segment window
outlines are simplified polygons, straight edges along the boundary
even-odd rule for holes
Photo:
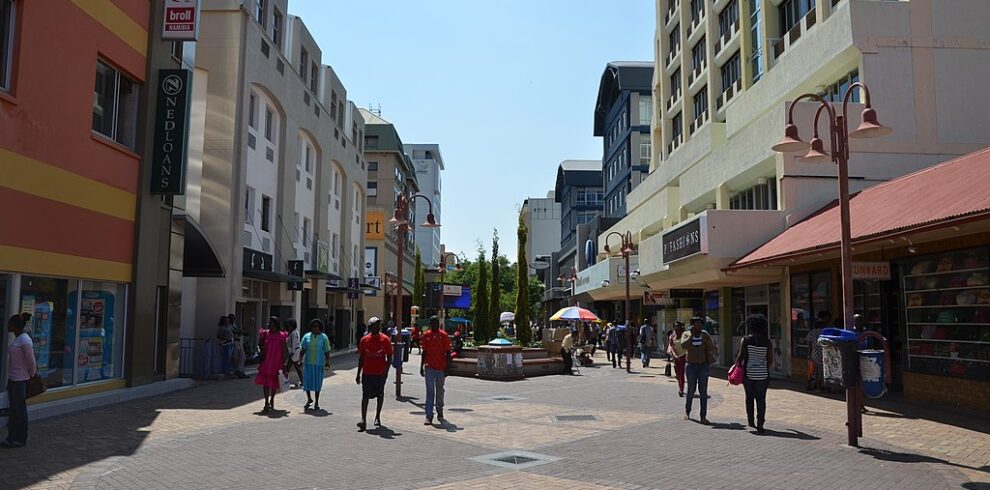
[[[739,52],[738,51],[720,68],[721,82],[721,90],[723,93],[735,84],[741,77]]]
[[[737,0],[732,0],[719,14],[719,35],[724,38],[727,34],[731,32],[734,24],[738,21],[739,15]]]
[[[97,61],[96,77],[92,113],[92,129],[97,132],[129,148],[133,148],[136,141],[138,101],[138,84],[103,61]]]
[[[759,26],[761,21],[761,0],[749,0],[750,13],[751,37],[752,52],[750,55],[750,60],[752,72],[752,80],[754,83],[760,79],[763,72],[762,51],[763,41]]]
[[[707,86],[705,86],[693,98],[694,114],[695,120],[708,112],[708,93]]]
[[[782,37],[795,26],[799,24],[802,18],[811,10],[815,9],[815,0],[786,0],[778,6],[779,16],[779,24],[780,28],[779,35]]]
[[[652,121],[652,100],[650,96],[646,94],[640,94],[638,107],[639,111],[639,126],[649,126]]]
[[[377,196],[378,192],[378,184],[379,183],[370,181],[368,182],[367,183],[367,194],[370,198],[371,197]]]
[[[301,48],[299,73],[305,83],[307,80],[309,60],[308,52],[305,48]]]
[[[378,136],[374,135],[366,135],[364,141],[365,147],[377,147],[379,143],[379,140]]]
[[[761,179],[753,186],[737,193],[730,198],[730,209],[751,210],[777,210],[777,198],[776,179],[772,177],[771,178]]]
[[[343,124],[344,112],[344,106],[342,101],[338,101],[337,122],[338,126],[342,126]]]
[[[262,197],[261,220],[261,228],[263,231],[270,232],[271,230],[271,198],[267,196],[263,195]]]
[[[673,28],[672,32],[668,35],[668,39],[670,47],[670,53],[676,53],[680,48],[680,28],[679,24]]]
[[[307,173],[312,173],[312,148],[309,144],[305,144],[304,159],[304,168]]]
[[[704,35],[692,49],[692,68],[695,72],[701,70],[706,60],[706,43],[705,36]]]
[[[670,77],[671,93],[672,96],[680,92],[681,90],[681,69],[678,67]]]
[[[379,162],[377,161],[370,161],[368,162],[368,166],[367,168],[369,172],[377,172],[378,170]]]
[[[672,140],[676,140],[682,136],[683,132],[683,126],[682,113],[679,113],[673,117],[672,122]]]
[[[13,50],[14,6],[13,0],[0,0],[0,90],[10,91],[11,85],[11,79]]]
[[[329,110],[331,119],[336,119],[337,93],[332,91],[331,94],[331,100]]]
[[[277,9],[273,9],[272,37],[273,43],[277,46],[281,46],[282,22],[282,15]]]
[[[641,132],[640,137],[640,165],[647,165],[650,163],[651,153],[652,153],[651,146],[650,135]]]
[[[332,253],[332,256],[335,260],[337,257],[337,251],[338,245],[337,247],[338,239],[338,235],[335,231],[332,235],[331,249]]]
[[[171,57],[177,61],[181,62],[183,58],[184,42],[180,41],[171,43]]]
[[[257,128],[257,97],[253,92],[249,96],[249,127],[253,128]]]
[[[319,75],[319,68],[317,63],[313,62],[311,65],[310,84],[311,91],[315,93],[318,91]]]
[[[268,141],[274,142],[274,134],[275,130],[274,125],[274,114],[270,107],[266,106],[265,123],[265,136]]]
[[[254,222],[253,216],[254,206],[254,199],[255,193],[254,189],[249,186],[246,190],[245,195],[244,214],[244,222],[247,224],[253,224]]]
[[[691,0],[690,5],[691,14],[692,22],[699,20],[704,14],[705,0]]]
[[[302,243],[304,247],[309,247],[309,237],[311,226],[309,218],[303,218],[302,235]]]
[[[255,17],[256,19],[262,27],[266,27],[266,14],[265,16],[266,8],[266,0],[257,0],[256,6]]]
[[[843,98],[851,85],[859,81],[858,68],[845,75],[835,82],[826,87],[825,91],[821,95],[825,100],[833,102],[842,102]],[[851,102],[856,103],[860,102],[860,90],[855,90],[851,96]]]
[[[578,211],[576,215],[576,223],[577,225],[589,223],[594,220],[597,215],[598,211]]]

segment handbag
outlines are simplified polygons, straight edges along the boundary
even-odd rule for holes
[[[671,375],[671,365],[669,361],[666,366],[664,371],[664,375],[667,377],[670,377]]]
[[[729,384],[734,385],[738,385],[742,384],[745,376],[745,369],[741,364],[736,363],[729,369],[728,374],[728,378]]]
[[[280,371],[278,375],[279,379],[279,392],[288,392],[291,386],[290,384],[288,375]]]
[[[26,399],[30,399],[43,393],[48,389],[45,382],[40,375],[36,374],[28,380],[26,388]]]

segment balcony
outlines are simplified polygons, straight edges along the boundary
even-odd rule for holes
[[[725,108],[730,101],[742,91],[742,81],[741,78],[734,82],[731,86],[722,93],[716,101],[716,106],[717,112],[721,115],[723,114]]]
[[[722,34],[719,38],[715,40],[714,49],[717,64],[720,64],[725,61],[732,52],[731,47],[738,45],[740,24],[738,19],[736,20],[727,31]]]
[[[711,11],[716,12],[720,12],[723,10],[724,6],[728,4],[730,0],[712,0],[712,4]]]
[[[710,118],[710,111],[706,109],[706,110],[695,119],[689,126],[690,134],[693,134],[705,124]]]
[[[693,91],[697,83],[705,79],[704,74],[707,67],[707,60],[696,67],[688,76],[688,86],[689,92]]]
[[[675,47],[677,48],[671,50],[668,54],[666,60],[665,67],[668,72],[674,65],[674,61],[678,59],[681,51],[679,46]]]
[[[812,9],[781,38],[774,41],[772,45],[773,60],[775,64],[780,57],[806,33],[817,23],[817,14],[816,9]]]
[[[704,27],[706,16],[704,12],[702,14],[692,21],[688,28],[688,34],[687,36],[688,44],[691,45],[699,38],[703,35],[705,31]]]
[[[680,146],[684,143],[684,135],[679,133],[672,141],[668,143],[667,147],[667,151],[668,155],[670,154]]]
[[[682,95],[682,91],[678,88],[671,96],[667,101],[665,106],[667,111],[671,111],[675,104],[680,101]]]
[[[673,21],[676,21],[679,17],[679,8],[680,0],[671,0],[671,5],[665,14],[664,19],[664,24],[665,28],[669,31],[673,24]]]

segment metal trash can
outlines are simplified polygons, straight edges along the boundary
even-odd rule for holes
[[[879,398],[884,395],[886,391],[885,374],[887,367],[885,364],[885,352],[882,350],[869,349],[858,351],[859,363],[863,394],[872,398]]]
[[[404,361],[405,348],[407,344],[404,342],[393,342],[393,351],[394,349],[393,357],[392,366],[397,369],[401,369]]]
[[[818,343],[822,346],[823,368],[823,378],[826,384],[844,389],[854,387],[859,383],[859,357],[857,353],[857,334],[853,331],[834,328],[828,328],[823,330],[818,339]]]

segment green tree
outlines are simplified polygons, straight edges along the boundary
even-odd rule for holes
[[[481,344],[485,343],[489,340],[488,336],[489,310],[489,291],[488,266],[485,255],[485,251],[479,248],[479,254],[477,262],[477,282],[474,287],[473,295],[475,299],[473,321],[474,319],[474,336],[476,343]]]
[[[424,314],[423,310],[425,294],[425,276],[419,248],[417,247],[415,254],[415,268],[412,304],[420,308],[420,315]]]
[[[500,280],[502,266],[499,254],[497,228],[493,232],[492,260],[491,269],[491,284],[489,292],[490,296],[489,305],[490,310],[489,313],[488,333],[490,337],[485,340],[491,340],[495,335],[500,324],[499,317],[502,310],[502,302],[501,302],[503,286]]]
[[[515,294],[516,301],[515,308],[516,337],[523,346],[527,346],[532,339],[532,332],[530,327],[529,284],[528,264],[526,254],[526,245],[528,237],[528,230],[525,224],[524,217],[520,212],[517,233],[517,260],[515,266],[516,277]]]

